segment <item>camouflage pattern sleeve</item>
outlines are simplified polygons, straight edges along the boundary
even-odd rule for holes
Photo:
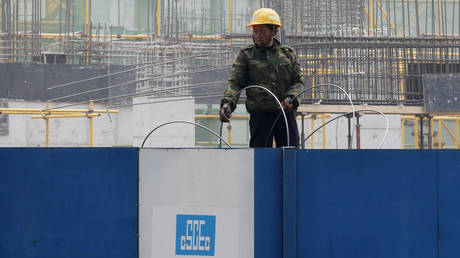
[[[245,48],[240,50],[240,51],[232,66],[232,70],[230,78],[228,80],[227,87],[224,93],[224,96],[220,103],[221,108],[225,103],[231,102],[230,106],[233,112],[236,108],[239,97],[238,91],[245,87],[247,78],[247,56],[245,53]]]
[[[288,89],[286,94],[287,96],[291,96],[293,97],[298,95],[301,91],[304,83],[303,84],[303,79],[298,60],[294,51],[290,46],[289,48],[289,52],[291,56],[291,59],[293,63],[293,66],[291,78],[292,78]],[[296,98],[297,101],[294,100],[294,105],[297,106],[300,104],[300,96]]]

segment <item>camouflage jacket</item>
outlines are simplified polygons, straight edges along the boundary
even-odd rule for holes
[[[221,107],[226,103],[231,102],[230,107],[234,110],[239,97],[235,94],[245,87],[252,85],[259,85],[264,87],[273,92],[277,97],[280,102],[287,96],[293,97],[300,93],[303,84],[302,77],[298,61],[293,49],[288,46],[282,45],[275,39],[275,45],[270,48],[257,47],[253,45],[242,48],[232,66],[232,73],[228,81],[227,87],[224,93],[224,97],[220,102]],[[246,91],[246,108],[249,113],[277,112],[281,109],[271,94],[264,90],[259,88],[251,88]],[[299,100],[293,102],[297,106]]]

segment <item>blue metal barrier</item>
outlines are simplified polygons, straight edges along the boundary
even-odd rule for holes
[[[395,150],[387,151],[367,150],[365,151],[299,151],[297,158],[298,193],[297,200],[297,222],[298,242],[297,257],[437,257],[437,193],[437,153],[433,151],[401,151]]]
[[[256,149],[254,157],[254,242],[255,258],[279,258],[283,256],[283,197],[282,193],[283,189],[283,156],[281,150],[277,149]]]
[[[138,221],[137,206],[138,187],[137,176],[138,171],[137,158],[137,149],[131,148],[0,148],[0,258],[35,257],[138,257],[137,230]]]
[[[460,223],[458,219],[460,198],[460,151],[363,150],[359,151],[334,150],[254,149],[254,196],[247,196],[254,199],[254,258],[331,257],[459,257]],[[0,148],[0,257],[138,257],[138,149],[132,148]]]
[[[455,258],[460,257],[460,248],[457,246],[460,241],[460,218],[459,220],[460,209],[460,151],[447,150],[445,151],[439,151],[439,162],[438,160],[439,168],[438,172],[439,182],[438,187],[439,203],[437,212],[439,217],[439,235],[440,257],[445,258]]]

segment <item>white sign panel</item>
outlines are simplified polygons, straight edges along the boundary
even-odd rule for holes
[[[250,258],[254,257],[254,150],[250,149],[227,150],[223,149],[141,149],[139,161],[140,180],[139,187],[140,197],[139,219],[140,243],[140,258],[159,257],[163,258],[176,257],[187,257]]]

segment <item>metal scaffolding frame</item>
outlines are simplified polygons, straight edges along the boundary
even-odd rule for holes
[[[193,84],[191,73],[209,72],[218,67],[231,65],[239,46],[251,42],[251,34],[246,30],[252,11],[262,6],[275,8],[281,14],[283,27],[286,31],[288,44],[295,48],[305,77],[305,88],[325,84],[337,84],[343,86],[358,104],[387,105],[423,105],[421,75],[425,73],[449,73],[460,72],[460,0],[321,0],[249,1],[247,9],[237,10],[232,0],[223,1],[197,0],[189,1],[147,0],[144,8],[138,7],[145,15],[138,17],[140,35],[116,35],[112,24],[93,23],[91,16],[91,1],[86,0],[83,6],[84,14],[78,14],[74,0],[60,0],[52,13],[59,23],[59,33],[43,33],[42,4],[40,0],[1,0],[0,58],[0,62],[54,62],[72,64],[119,64],[137,67],[135,83],[139,92]],[[346,100],[341,92],[324,87],[318,87],[303,96],[305,103],[344,104]],[[76,31],[76,15],[84,15],[84,31]],[[223,52],[227,50],[235,50],[231,53],[184,59],[188,56]],[[169,92],[170,96],[191,94],[190,90],[183,89]],[[146,68],[142,64],[160,62],[160,64]],[[172,59],[178,60],[173,63],[161,62]],[[145,20],[146,30],[140,27]]]

